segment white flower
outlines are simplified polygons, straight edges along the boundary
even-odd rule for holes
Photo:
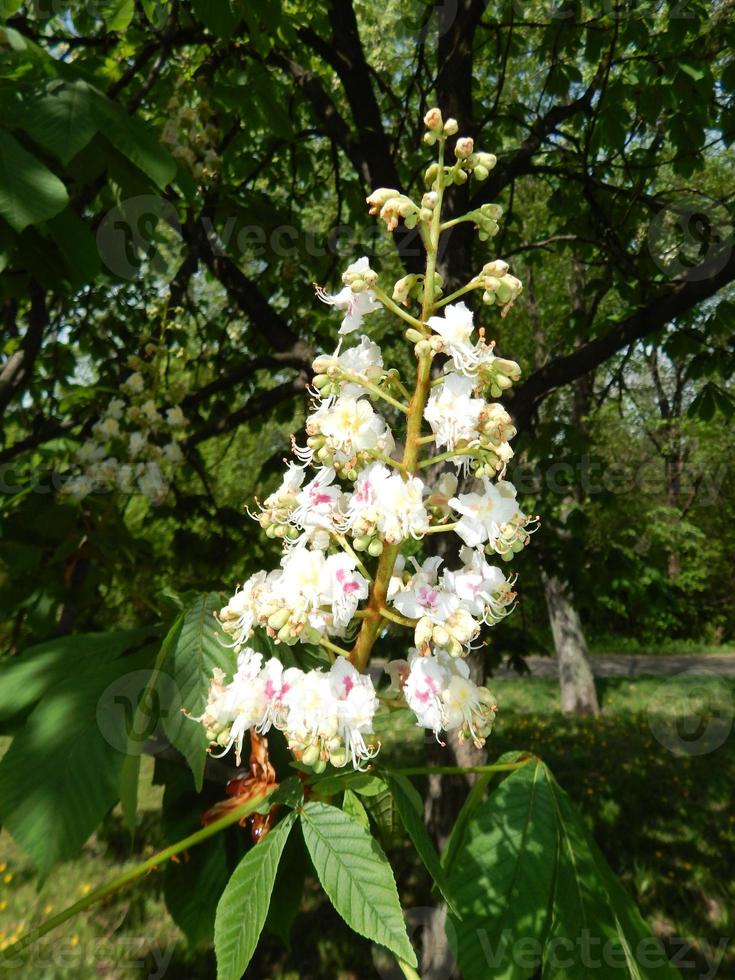
[[[375,275],[370,268],[368,257],[362,257],[349,266],[343,276],[343,281],[348,280],[349,284],[336,294],[332,295],[327,294],[325,290],[317,287],[317,295],[323,302],[346,312],[339,330],[340,335],[346,335],[360,329],[364,317],[379,308],[380,305],[371,289],[363,288],[358,291],[353,291],[353,284],[360,281],[362,286],[369,282],[374,282]]]
[[[258,600],[260,595],[266,588],[267,572],[259,571],[245,582],[241,589],[237,590],[226,606],[221,609],[219,617],[223,630],[233,637],[233,646],[237,649],[250,638],[257,615]]]
[[[429,517],[424,503],[425,485],[420,478],[414,477],[404,480],[400,474],[393,474],[385,481],[382,488],[377,528],[388,543],[396,543],[409,537],[418,538],[426,532],[429,526]]]
[[[454,451],[460,443],[464,446],[471,447],[478,445],[480,416],[485,407],[484,399],[472,397],[473,383],[472,379],[456,373],[451,373],[446,375],[442,383],[432,390],[424,415],[435,435],[437,447],[445,447],[450,451]],[[458,456],[453,461],[458,467],[469,463],[471,456]]]
[[[391,476],[388,466],[378,462],[373,462],[360,472],[354,484],[354,489],[348,500],[344,525],[354,536],[374,534],[382,508],[387,498],[386,487]]]
[[[77,449],[74,455],[75,460],[81,465],[85,466],[104,458],[107,451],[104,446],[100,445],[92,440],[87,440]]]
[[[475,346],[470,340],[474,328],[472,311],[463,302],[447,305],[442,316],[431,316],[427,322],[429,326],[442,338],[444,350],[452,357],[455,369],[461,373],[470,374],[476,372],[477,354]]]
[[[469,667],[465,661],[453,659],[441,651],[434,655],[420,656],[414,652],[408,659],[408,675],[403,684],[403,693],[408,705],[416,715],[418,725],[433,730],[436,736],[441,731],[460,730],[460,738],[471,738],[479,748],[491,730],[496,710],[494,700],[487,688],[476,685],[469,677]],[[404,673],[399,666],[399,674]]]
[[[508,613],[515,598],[511,582],[498,567],[489,565],[482,550],[474,550],[466,546],[460,552],[464,567],[457,571],[445,571],[444,576],[447,587],[457,595],[465,609],[474,616],[480,618],[490,626]]]
[[[181,428],[187,425],[188,421],[179,405],[168,409],[166,415],[166,421],[170,428]]]
[[[142,413],[143,421],[152,427],[156,427],[162,423],[163,421],[162,417],[158,411],[155,402],[151,399],[147,399],[139,408],[140,412]]]
[[[316,374],[328,374],[330,378],[334,375],[339,384],[339,392],[357,398],[367,394],[366,390],[357,382],[339,381],[339,371],[345,371],[369,381],[380,378],[383,374],[383,359],[380,347],[363,335],[359,344],[340,353],[341,343],[332,355],[322,355],[315,359],[313,367]]]
[[[125,406],[125,400],[118,398],[113,398],[109,403],[104,413],[107,418],[115,419],[119,421],[121,419]]]
[[[120,433],[120,427],[116,418],[108,417],[100,420],[94,425],[93,430],[96,437],[102,441],[113,439],[118,437]]]
[[[436,656],[423,657],[415,653],[409,659],[409,673],[403,687],[404,696],[409,708],[415,713],[419,727],[431,729],[438,735],[444,726],[442,703],[442,693],[448,682],[449,672]]]
[[[184,455],[177,443],[171,442],[163,447],[163,454],[167,461],[173,464],[179,463],[184,460]]]
[[[449,500],[449,506],[461,516],[455,528],[457,534],[467,545],[474,548],[486,542],[501,555],[509,550],[509,540],[515,541],[518,537],[517,529],[523,530],[528,520],[519,510],[515,497],[515,487],[503,480],[494,485],[485,477],[482,482],[484,490],[482,494],[474,493],[462,494]]]
[[[332,606],[332,629],[341,632],[349,623],[356,611],[360,600],[367,598],[368,592],[368,582],[356,569],[356,559],[344,553],[339,553],[328,556],[324,564],[321,586],[321,601]]]
[[[335,516],[340,513],[340,506],[344,495],[339,485],[333,485],[337,475],[332,467],[320,467],[315,477],[295,496],[296,506],[290,514],[291,523],[304,530],[320,529],[331,530],[335,528]],[[294,474],[292,480],[299,478]]]
[[[143,451],[147,444],[147,439],[146,435],[139,431],[135,431],[130,434],[128,442],[128,453],[131,459],[137,458]]]
[[[78,502],[85,498],[94,491],[95,485],[94,481],[88,474],[80,474],[69,479],[64,483],[61,490],[62,494],[69,497]]]
[[[121,389],[133,394],[139,394],[144,390],[145,384],[144,378],[140,372],[133,372],[121,385]]]
[[[161,503],[164,499],[167,493],[168,488],[158,464],[154,461],[148,461],[145,465],[143,471],[138,477],[138,485],[140,492],[154,503]]]
[[[443,559],[436,557],[432,557],[425,560],[420,568],[413,559],[416,571],[406,588],[397,594],[392,603],[399,612],[408,617],[418,619],[427,616],[434,622],[444,622],[453,611],[459,607],[459,599],[454,595],[443,588],[438,582],[438,571]]]
[[[369,759],[376,754],[377,749],[365,742],[365,735],[372,734],[374,716],[378,706],[378,700],[370,677],[359,673],[347,659],[339,656],[331,668],[329,674],[329,680],[332,692],[337,704],[338,730],[345,747],[345,755],[350,758],[354,767],[359,769],[361,761]],[[341,760],[332,752],[330,756],[333,766]]]
[[[320,409],[312,418],[318,417],[319,429],[331,448],[340,455],[340,461],[344,462],[363,451],[376,450],[388,454],[392,452],[395,444],[390,430],[382,416],[375,412],[371,403],[365,399],[357,399],[347,394],[339,396],[331,406]]]

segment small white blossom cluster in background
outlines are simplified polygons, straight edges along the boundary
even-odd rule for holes
[[[195,720],[204,725],[208,739],[224,754],[234,747],[239,766],[244,736],[251,727],[262,735],[273,727],[284,733],[289,746],[295,757],[318,772],[323,771],[328,761],[338,769],[350,761],[357,769],[376,754],[378,746],[372,733],[373,721],[379,703],[370,677],[359,673],[344,657],[339,656],[328,672],[318,669],[305,672],[295,667],[285,669],[278,658],[271,658],[263,666],[262,655],[246,647],[238,656],[237,669],[229,684],[221,670],[215,671],[204,713]]]
[[[515,578],[487,559],[507,561],[527,544],[538,520],[522,512],[513,485],[505,479],[515,428],[506,408],[494,400],[521,378],[517,363],[497,356],[462,295],[481,290],[484,303],[506,315],[523,288],[502,260],[491,261],[459,291],[442,299],[443,283],[430,262],[426,271],[434,277],[425,307],[426,277],[413,273],[392,284],[382,282],[365,255],[347,266],[336,294],[317,287],[318,299],[338,311],[340,319],[338,348],[316,358],[305,445],[292,444],[295,462],[289,462],[281,484],[259,504],[254,516],[268,537],[282,543],[281,567],[249,577],[220,612],[220,622],[241,662],[231,684],[215,676],[203,720],[213,745],[240,750],[246,729],[265,731],[272,725],[284,731],[294,754],[306,764],[361,764],[378,749],[365,739],[378,704],[371,682],[347,660],[365,668],[364,637],[371,646],[388,623],[412,629],[415,648],[409,660],[388,665],[401,696],[420,724],[436,733],[454,731],[480,746],[492,727],[496,704],[487,689],[474,683],[465,659],[485,628],[495,625],[515,607]],[[421,225],[423,242],[436,242],[443,187],[475,177],[484,180],[496,159],[476,150],[470,138],[456,139],[453,163],[444,163],[445,140],[459,131],[455,120],[443,121],[438,108],[426,114],[427,143],[441,143],[440,160],[426,171],[427,191],[419,203],[393,188],[379,188],[367,198],[371,213],[379,215],[389,229]],[[410,390],[365,331],[378,309],[403,317],[402,330],[423,371],[422,387]],[[329,672],[284,670],[276,656],[263,665],[247,644],[259,628],[276,644],[319,644],[338,658]],[[455,534],[461,542],[459,567],[445,567],[438,557],[407,565],[401,549],[435,533]],[[497,232],[498,207],[486,205],[462,218],[478,226],[484,238]]]
[[[220,132],[212,120],[213,113],[209,103],[201,99],[194,105],[182,105],[178,96],[174,94],[168,103],[169,117],[162,131],[161,139],[169,148],[174,159],[190,171],[195,180],[203,184],[211,183],[218,176],[221,165],[221,159],[216,148],[220,140]]]
[[[120,386],[119,395],[111,400],[100,418],[94,425],[90,437],[74,452],[74,461],[79,470],[64,483],[61,493],[78,502],[91,494],[117,491],[128,494],[138,492],[155,504],[160,504],[167,498],[171,470],[185,459],[179,443],[184,437],[188,422],[178,404],[164,407],[157,403],[151,388],[151,382],[146,379],[147,365],[134,356],[128,363],[135,369]]]

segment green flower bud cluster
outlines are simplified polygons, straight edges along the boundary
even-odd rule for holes
[[[485,546],[485,552],[489,555],[497,554],[504,561],[511,561],[514,555],[520,553],[530,540],[530,534],[528,528],[528,523],[524,526],[523,521],[528,521],[522,514],[515,519],[501,526],[499,535],[493,546],[489,544]],[[538,523],[538,518],[533,518],[531,523],[537,525],[532,527],[531,531],[535,530]]]
[[[424,143],[431,146],[435,144],[440,138],[455,135],[458,131],[458,124],[456,119],[450,118],[444,122],[440,108],[435,107],[428,110],[424,118],[424,123],[427,129],[423,137]]]
[[[491,396],[497,398],[519,381],[521,376],[521,369],[515,361],[498,357],[492,356],[483,360],[478,367],[478,377],[482,386],[489,387]]]
[[[478,229],[478,236],[481,241],[485,241],[497,235],[499,228],[498,222],[503,213],[501,206],[489,203],[483,205],[478,209],[468,212],[467,218],[474,221]]]
[[[479,625],[467,610],[461,608],[456,610],[442,623],[436,623],[428,616],[420,618],[415,629],[415,642],[420,650],[429,650],[431,645],[444,649],[451,657],[460,658],[466,655],[465,648],[479,632]]]
[[[307,740],[300,740],[292,737],[289,741],[289,748],[299,762],[317,774],[324,773],[329,762],[334,768],[343,768],[349,760],[348,752],[343,740],[338,734],[330,738],[310,736]],[[366,736],[368,743],[368,748],[372,750],[375,746],[369,742],[370,736]]]
[[[306,619],[306,614],[274,603],[269,604],[265,603],[258,613],[258,624],[264,628],[267,634],[276,644],[281,643],[291,646],[298,642],[305,643],[318,644],[320,640],[320,633],[309,625]]]
[[[373,215],[378,214],[381,220],[385,222],[388,231],[393,231],[398,226],[399,220],[403,219],[406,227],[411,228],[415,227],[419,219],[421,209],[407,196],[394,189],[388,188],[379,188],[365,199],[370,206],[369,214]]]
[[[378,274],[373,270],[369,268],[361,272],[345,271],[342,276],[342,281],[345,285],[349,285],[354,293],[362,292],[372,287],[377,282]]]
[[[373,557],[378,557],[382,554],[384,547],[383,541],[376,535],[364,534],[353,537],[353,548],[359,552],[367,551],[368,554]]]
[[[425,277],[420,274],[410,274],[396,281],[392,296],[394,301],[406,307],[410,306],[412,300],[423,303]],[[442,293],[443,280],[439,274],[434,273],[434,296],[438,298]]]

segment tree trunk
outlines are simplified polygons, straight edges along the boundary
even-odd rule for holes
[[[568,586],[554,573],[549,573],[542,569],[541,573],[558,663],[562,712],[567,713],[595,715],[599,713],[599,706],[586,643],[579,616],[573,604]]]
[[[440,854],[446,845],[460,808],[469,789],[477,778],[476,773],[450,777],[433,774],[428,777],[425,805],[425,822]],[[440,904],[421,918],[425,924],[422,943],[422,980],[447,980],[455,975],[456,962],[447,940],[445,925],[446,921],[446,906]],[[487,753],[485,749],[477,749],[471,741],[460,739],[455,731],[446,734],[446,748],[433,740],[427,744],[427,764],[432,765],[455,765],[467,767],[487,764]],[[484,683],[484,659],[481,653],[471,653],[467,659],[472,680],[478,684]],[[449,752],[453,758],[446,758]]]

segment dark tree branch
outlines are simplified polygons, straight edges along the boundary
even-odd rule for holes
[[[276,406],[301,394],[306,390],[308,378],[305,372],[301,372],[297,377],[281,384],[276,387],[254,395],[239,409],[222,418],[212,420],[204,425],[186,441],[187,450],[210,438],[225,434],[235,429],[243,423],[253,418],[262,416]]]
[[[226,253],[206,214],[202,213],[200,220],[188,220],[182,230],[185,241],[225,289],[240,311],[247,315],[254,329],[270,347],[282,353],[300,352],[301,356],[306,356],[306,347],[283,318],[266,299],[253,281],[246,276],[234,261]]]
[[[14,396],[26,387],[32,375],[34,363],[41,348],[44,332],[48,324],[48,314],[45,294],[38,283],[32,279],[29,285],[30,304],[27,329],[19,347],[6,361],[0,369],[0,413],[2,413]]]
[[[519,430],[527,426],[532,415],[546,396],[552,391],[585,375],[621,350],[655,332],[716,293],[735,279],[735,251],[733,251],[719,271],[705,280],[677,282],[632,314],[617,323],[606,333],[582,345],[570,354],[557,357],[533,373],[527,381],[517,388],[508,404]]]

